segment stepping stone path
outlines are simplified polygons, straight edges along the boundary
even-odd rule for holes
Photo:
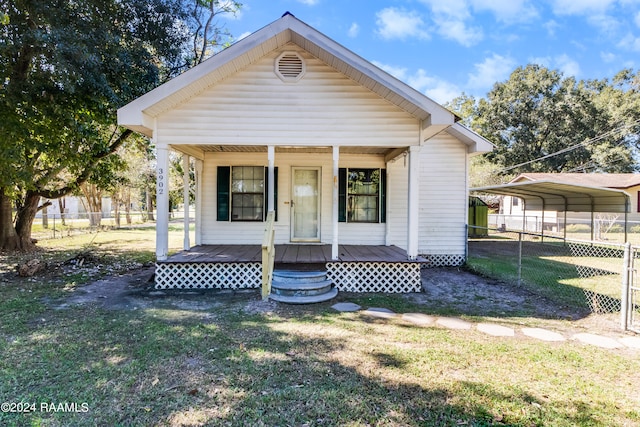
[[[488,335],[499,337],[516,337],[516,329],[492,323],[481,323],[475,324],[456,317],[441,317],[418,313],[406,313],[399,315],[387,308],[373,307],[361,311],[362,307],[356,304],[348,302],[333,304],[332,308],[340,312],[355,312],[359,311],[362,315],[384,319],[398,318],[417,326],[426,327],[433,327],[437,326],[454,330],[468,330],[475,329]],[[632,336],[626,336],[617,339],[589,333],[576,333],[569,339],[586,344],[608,349],[619,349],[623,348],[640,349],[640,337]],[[556,332],[541,328],[523,328],[519,331],[527,337],[548,342],[564,342],[568,339]]]

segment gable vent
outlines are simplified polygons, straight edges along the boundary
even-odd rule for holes
[[[287,82],[295,82],[301,79],[306,70],[305,62],[299,54],[295,52],[283,52],[276,60],[276,67],[275,71],[279,78]]]

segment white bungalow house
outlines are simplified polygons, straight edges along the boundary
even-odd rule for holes
[[[268,211],[275,211],[276,263],[326,263],[330,277],[339,289],[359,291],[419,291],[419,261],[435,265],[459,265],[465,261],[469,156],[491,150],[491,143],[458,123],[454,114],[288,13],[188,71],[119,109],[118,124],[153,138],[157,151],[157,254],[156,287],[251,287],[260,285],[259,251]],[[185,252],[168,256],[167,152],[174,149],[195,160],[196,180],[195,248],[185,236]]]

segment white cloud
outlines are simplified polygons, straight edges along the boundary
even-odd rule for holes
[[[494,15],[498,21],[508,24],[532,21],[531,20],[539,16],[537,9],[527,0],[470,0],[471,5],[473,6],[474,10],[479,11],[487,10],[494,14]]]
[[[241,40],[252,34],[251,32],[245,32],[241,34],[239,34],[241,35],[237,37],[237,40]]]
[[[639,12],[635,15],[634,20],[635,24],[640,28],[640,12]]]
[[[468,28],[464,21],[459,20],[441,19],[435,18],[438,29],[438,33],[442,35],[444,38],[453,40],[466,47],[470,47],[480,42],[483,38],[483,33],[481,28]]]
[[[561,15],[585,15],[600,14],[604,13],[615,0],[552,0],[552,6],[554,13]]]
[[[532,57],[528,59],[529,64],[534,64],[542,66],[546,68],[552,68],[552,60],[551,58],[547,56],[548,57]]]
[[[621,41],[618,43],[618,47],[627,50],[640,52],[640,37],[637,37],[629,32],[627,35],[623,37]]]
[[[298,2],[309,6],[313,6],[319,3],[319,0],[298,0]]]
[[[398,79],[406,82],[407,76],[407,69],[402,67],[398,67],[387,64],[382,63],[375,60],[371,62],[376,66],[380,68]]]
[[[440,78],[427,75],[426,71],[420,68],[414,75],[409,77],[408,84],[414,88],[424,93],[429,97],[439,103],[443,104],[454,99],[463,92],[454,84],[441,79]]]
[[[553,61],[557,64],[557,68],[562,72],[565,77],[578,77],[581,73],[580,64],[565,54],[563,54],[556,57]]]
[[[499,55],[494,53],[491,57],[486,58],[483,62],[475,64],[475,73],[470,73],[467,85],[471,88],[476,89],[489,89],[497,82],[505,80],[513,70],[517,62],[512,58]]]
[[[424,23],[418,12],[412,11],[407,11],[403,9],[391,8],[386,8],[376,13],[378,29],[377,33],[385,39],[404,39],[408,37],[415,37],[423,39],[429,39],[429,34],[423,29]]]
[[[581,69],[579,63],[566,54],[564,54],[551,57],[548,56],[544,57],[532,57],[528,59],[528,63],[539,65],[549,69],[557,69],[563,73],[565,77],[578,76],[581,74]]]
[[[601,59],[606,63],[610,63],[614,62],[617,58],[616,55],[610,52],[601,52],[600,55]]]
[[[435,101],[441,104],[452,100],[463,92],[459,87],[454,84],[441,79],[437,77],[427,75],[426,70],[420,69],[414,74],[410,75],[407,68],[394,66],[374,61],[374,64],[405,83],[417,90],[424,93]]]
[[[557,28],[560,28],[560,24],[559,24],[554,20],[550,20],[543,25],[546,30],[547,30],[547,34],[551,37],[555,37]]]
[[[354,22],[355,23],[352,23],[348,31],[348,36],[352,38],[354,38],[358,36],[360,28],[358,24]]]

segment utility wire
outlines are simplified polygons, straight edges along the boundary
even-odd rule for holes
[[[623,125],[619,127],[606,132],[602,134],[580,143],[560,150],[556,152],[525,162],[505,168],[496,173],[503,173],[520,167],[556,156],[580,148],[598,141],[607,137],[614,133],[634,126],[640,124],[640,119],[639,119],[629,124]]]

